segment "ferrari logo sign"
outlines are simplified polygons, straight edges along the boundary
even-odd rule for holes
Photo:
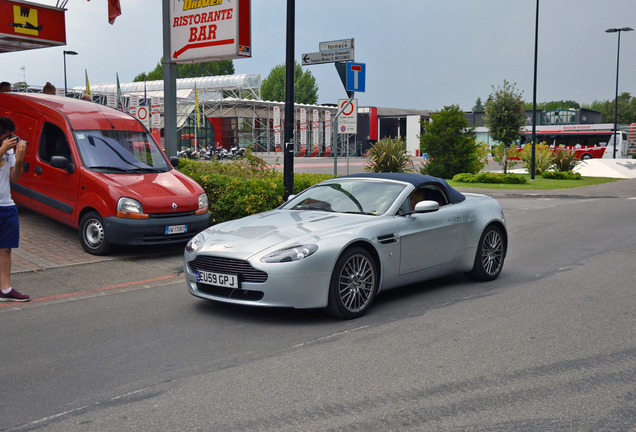
[[[64,12],[63,8],[48,6],[24,1],[0,0],[0,52],[10,52],[54,46],[65,45],[66,41]]]
[[[12,25],[15,29],[15,33],[33,36],[38,36],[41,29],[42,31],[42,25],[39,25],[38,20],[38,10],[25,5],[13,5],[13,13],[14,21]]]

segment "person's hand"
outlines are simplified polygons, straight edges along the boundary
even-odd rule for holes
[[[10,135],[9,137],[5,138],[2,142],[1,147],[4,152],[6,152],[11,149],[17,146],[18,142],[18,138]]]
[[[16,159],[21,160],[23,160],[26,150],[27,146],[27,142],[23,140],[19,140],[16,146],[15,147]]]

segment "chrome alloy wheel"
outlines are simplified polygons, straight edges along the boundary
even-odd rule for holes
[[[372,264],[366,256],[361,254],[357,254],[350,257],[343,266],[339,276],[338,291],[343,306],[350,312],[358,312],[364,309],[369,304],[373,297],[373,291],[376,285],[375,280],[376,275]]]
[[[482,246],[481,255],[483,267],[487,274],[493,276],[499,273],[503,264],[504,248],[503,240],[500,234],[497,230],[490,230],[485,237]]]

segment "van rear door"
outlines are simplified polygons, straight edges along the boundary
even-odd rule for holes
[[[12,197],[15,202],[30,207],[32,206],[28,183],[33,174],[32,166],[37,150],[37,145],[41,120],[42,115],[36,111],[20,106],[14,113],[10,113],[12,118],[16,125],[15,135],[28,142],[23,164],[23,172],[18,183],[11,182]]]

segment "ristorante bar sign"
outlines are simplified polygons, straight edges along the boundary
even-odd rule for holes
[[[171,61],[175,63],[194,63],[208,61],[251,57],[251,25],[250,0],[171,0],[170,15],[170,43]]]

